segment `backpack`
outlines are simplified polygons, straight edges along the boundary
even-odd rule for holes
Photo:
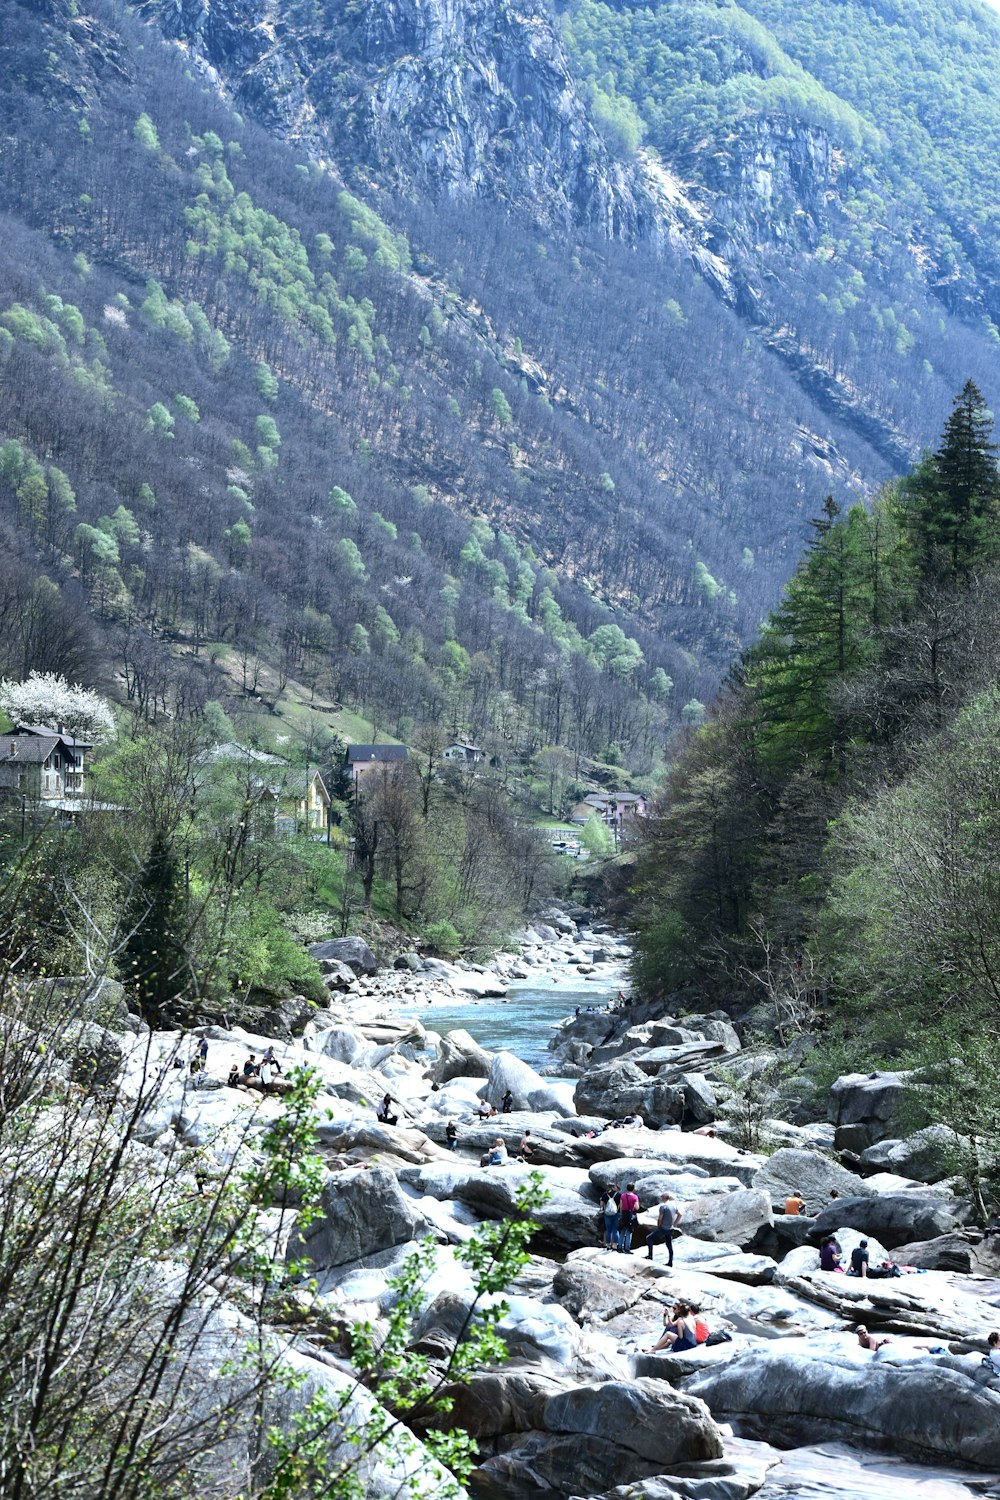
[[[722,1330],[709,1333],[705,1341],[706,1347],[714,1347],[724,1343],[732,1341],[732,1335],[728,1331]]]

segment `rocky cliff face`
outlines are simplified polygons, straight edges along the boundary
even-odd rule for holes
[[[235,104],[321,159],[334,158],[340,167],[387,190],[486,197],[522,208],[553,226],[593,228],[613,238],[652,237],[678,227],[684,213],[651,193],[638,170],[614,160],[590,122],[548,12],[529,0],[359,0],[324,6],[268,0],[227,0],[210,6],[202,0],[144,0],[136,9],[200,57]]]

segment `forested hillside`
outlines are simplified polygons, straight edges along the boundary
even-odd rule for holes
[[[787,1030],[827,1031],[827,1048],[856,1068],[866,1063],[963,1058],[978,1108],[995,1092],[998,952],[997,818],[1000,766],[1000,481],[991,415],[971,381],[957,400],[936,452],[880,494],[870,510],[825,504],[804,559],[756,644],[742,657],[706,726],[689,743],[672,775],[640,856],[636,890],[637,972],[648,988],[706,990],[740,1009],[767,1001]]]

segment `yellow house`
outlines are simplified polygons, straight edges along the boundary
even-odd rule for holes
[[[298,799],[296,809],[296,820],[299,827],[311,832],[324,832],[328,824],[331,798],[319,770],[315,768],[309,768],[306,773],[306,782],[303,794]]]

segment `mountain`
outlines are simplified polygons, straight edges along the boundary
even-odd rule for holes
[[[270,0],[143,0],[132,15],[101,0],[5,6],[0,25],[2,79],[0,355],[6,362],[0,440],[14,445],[0,474],[7,575],[54,610],[44,579],[61,586],[70,616],[94,622],[94,657],[153,713],[169,701],[181,662],[181,703],[298,681],[396,735],[436,717],[521,759],[548,744],[648,773],[677,724],[697,719],[726,666],[776,597],[825,492],[844,498],[869,491],[913,458],[969,372],[990,392],[997,342],[984,321],[989,255],[947,278],[915,239],[915,210],[886,225],[868,180],[892,155],[888,131],[811,74],[776,39],[780,18],[724,6],[548,6],[492,0],[270,4]],[[949,42],[941,22],[935,41],[972,103],[982,61]],[[952,158],[940,146],[933,169],[943,181]]]

